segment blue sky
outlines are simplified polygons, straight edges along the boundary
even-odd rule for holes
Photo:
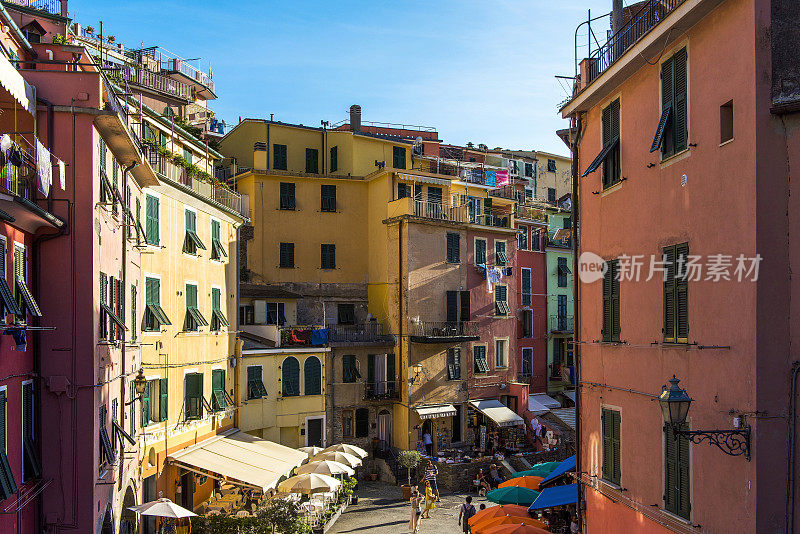
[[[557,106],[567,95],[554,76],[574,74],[573,41],[576,26],[586,18],[588,8],[596,15],[610,10],[611,0],[450,1],[422,2],[345,1],[231,2],[125,0],[121,2],[71,0],[68,8],[75,21],[98,28],[102,19],[106,33],[129,47],[159,45],[185,58],[199,58],[202,69],[212,68],[219,99],[210,104],[219,117],[232,124],[240,117],[267,117],[274,112],[276,120],[319,126],[320,120],[335,122],[346,118],[350,104],[362,105],[363,120],[435,126],[446,143],[462,144],[469,141],[507,148],[543,150],[567,155],[567,148],[553,133],[567,123],[558,117]],[[598,22],[598,40],[608,26],[606,18]],[[579,41],[586,43],[585,31]]]

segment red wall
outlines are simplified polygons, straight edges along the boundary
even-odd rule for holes
[[[516,304],[519,309],[517,316],[517,357],[520,373],[522,369],[522,348],[533,348],[533,376],[519,379],[530,384],[532,392],[546,392],[547,384],[547,320],[546,255],[543,244],[540,242],[540,251],[524,250],[517,250],[517,261],[514,267],[517,287],[517,299]],[[531,306],[522,306],[522,268],[531,268],[532,289]],[[533,332],[531,338],[523,338],[523,325],[521,309],[528,308],[533,309]],[[527,225],[518,221],[518,226],[525,226],[529,228],[529,236],[533,235],[533,229],[542,228],[541,235],[545,236],[547,226]],[[528,238],[530,250],[532,237]]]

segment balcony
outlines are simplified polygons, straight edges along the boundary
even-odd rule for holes
[[[67,16],[67,4],[66,0],[3,0],[4,3],[41,11],[54,15]]]
[[[476,322],[470,321],[457,321],[443,322],[422,321],[410,323],[410,336],[412,342],[432,344],[433,343],[442,343],[472,341],[476,341],[480,339],[478,333],[478,326]]]
[[[521,219],[546,223],[547,221],[547,212],[543,207],[523,204],[518,202],[515,209],[515,215],[517,219]]]
[[[571,238],[567,237],[557,238],[555,232],[548,232],[547,237],[547,245],[552,247],[567,248],[567,249],[571,248]]]
[[[328,327],[328,340],[333,343],[354,343],[377,344],[395,344],[395,336],[386,328],[376,322],[368,322],[368,323],[352,325],[334,325]]]
[[[549,331],[553,333],[572,333],[574,330],[574,323],[573,316],[569,315],[551,315],[549,318]]]
[[[471,224],[508,229],[514,228],[514,223],[512,207],[485,209],[477,211],[474,206],[468,204],[452,206],[446,202],[430,202],[408,198],[403,198],[390,202],[389,218],[406,215],[437,221]]]
[[[191,175],[185,167],[176,164],[168,158],[152,150],[148,150],[148,159],[153,168],[160,176],[180,185],[233,211],[248,216],[243,210],[243,204],[240,194],[218,184],[206,181]]]
[[[192,92],[189,84],[176,80],[168,76],[154,72],[138,66],[119,66],[110,64],[103,69],[111,79],[119,83],[126,82],[129,84],[138,86],[188,102],[192,100]]]
[[[381,381],[365,382],[364,399],[367,400],[395,400],[400,399],[401,385],[400,380],[395,380],[393,381]]]

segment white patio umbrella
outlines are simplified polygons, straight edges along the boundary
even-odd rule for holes
[[[278,490],[282,492],[308,494],[330,492],[335,491],[341,485],[340,481],[328,475],[313,473],[306,473],[291,477],[285,480],[278,485]]]
[[[311,473],[322,474],[331,476],[345,474],[351,477],[355,472],[355,470],[345,464],[331,460],[319,460],[315,461],[312,461],[297,468],[297,474]]]
[[[151,516],[171,518],[180,518],[197,516],[197,514],[178,505],[166,498],[160,499],[139,505],[127,508],[142,515]]]
[[[313,446],[309,446],[307,447],[300,447],[298,450],[307,454],[309,459],[310,458],[324,451],[321,447]]]
[[[342,463],[352,468],[358,467],[362,464],[362,460],[358,457],[344,452],[332,451],[324,452],[325,451],[313,457],[311,461],[331,460],[337,462]]]
[[[325,449],[324,448],[324,452],[342,452],[354,455],[362,459],[366,458],[368,455],[367,451],[359,447],[349,444],[341,443],[334,445],[330,446]]]

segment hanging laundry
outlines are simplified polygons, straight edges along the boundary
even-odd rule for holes
[[[496,171],[485,171],[484,182],[485,185],[490,186],[495,186],[496,182]]]
[[[14,341],[15,345],[14,350],[24,352],[27,348],[25,330],[21,328],[11,328],[4,330],[3,335],[11,335]]]
[[[507,185],[509,182],[509,174],[508,170],[500,170],[496,172],[496,185],[498,186]]]
[[[3,134],[0,138],[0,150],[4,155],[8,158],[9,152],[13,145],[13,142],[8,134]]]
[[[316,329],[312,330],[311,335],[311,345],[316,346],[326,345],[328,341],[328,329],[324,328],[325,329]]]
[[[37,138],[36,143],[36,150],[37,172],[39,180],[39,189],[45,197],[49,196],[49,192],[52,181],[52,166],[50,152]]]
[[[12,144],[10,152],[9,160],[11,164],[17,167],[21,167],[23,163],[23,155],[21,150],[16,144]]]
[[[493,285],[499,283],[503,275],[503,270],[497,267],[493,267],[488,269],[486,275],[488,292],[493,294]]]
[[[481,169],[477,168],[475,168],[471,170],[471,176],[472,180],[470,180],[474,183],[482,183],[482,178],[483,178]]]
[[[58,163],[59,173],[59,178],[60,188],[65,191],[66,190],[65,183],[65,163],[59,159]]]

